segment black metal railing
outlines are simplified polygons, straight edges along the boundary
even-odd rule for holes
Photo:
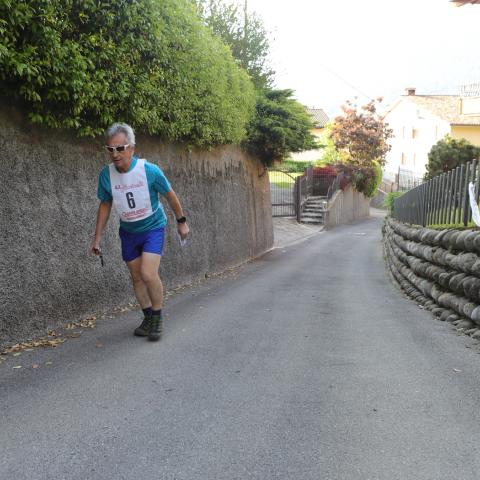
[[[340,173],[335,176],[331,173],[315,172],[313,167],[309,167],[305,170],[304,174],[296,178],[295,187],[296,211],[297,221],[301,221],[300,220],[304,205],[308,198],[314,196],[326,197],[329,200],[338,189],[344,173]]]
[[[330,185],[327,192],[327,197],[329,201],[333,196],[339,189],[341,184],[341,182],[344,176],[344,172],[340,172],[335,179]]]
[[[296,213],[297,221],[300,222],[301,214],[305,203],[309,196],[308,194],[310,187],[311,189],[311,184],[308,177],[306,173],[305,174],[296,178],[295,187],[295,195]]]
[[[468,188],[470,182],[474,183],[476,203],[478,203],[480,195],[480,163],[477,159],[452,169],[454,170],[437,176],[417,187],[410,190],[394,201],[392,216],[398,220],[407,223],[425,226],[436,225],[468,225],[472,218],[471,210],[469,204],[469,195]]]

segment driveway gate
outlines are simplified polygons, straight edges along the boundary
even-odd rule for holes
[[[272,213],[274,217],[296,216],[295,199],[295,177],[290,173],[278,170],[269,170],[269,176],[271,197],[272,209]]]

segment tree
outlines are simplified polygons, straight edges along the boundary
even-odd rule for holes
[[[274,162],[283,160],[289,153],[312,149],[318,147],[314,136],[310,133],[314,126],[304,107],[294,99],[292,90],[277,90],[271,88],[274,73],[268,65],[269,46],[268,35],[261,19],[256,14],[247,12],[247,1],[244,0],[243,9],[237,3],[221,0],[192,0],[196,4],[198,13],[203,20],[222,41],[229,46],[239,65],[248,72],[257,91],[256,112],[247,127],[247,137],[242,143],[244,148],[268,166]]]
[[[275,161],[281,161],[291,152],[297,152],[318,147],[315,138],[311,133],[313,123],[304,106],[293,98],[293,90],[287,89],[283,90],[269,90],[259,93],[256,106],[256,115],[247,127],[247,138],[244,142],[244,148],[250,153],[258,157],[265,165],[269,166]]]
[[[392,130],[387,127],[377,112],[377,104],[381,102],[380,98],[375,101],[373,100],[359,109],[351,101],[342,106],[343,115],[336,117],[330,135],[334,146],[344,165],[343,169],[351,179],[357,190],[370,197],[375,195],[382,177],[381,167],[384,165],[386,153],[391,149],[387,141],[393,135]]]
[[[256,88],[261,89],[271,86],[274,73],[267,62],[270,50],[268,34],[261,19],[257,14],[248,12],[246,0],[242,10],[237,3],[226,3],[222,0],[194,0],[199,15],[206,25],[211,28],[214,34],[221,38],[224,43],[229,46],[234,57],[242,68],[248,72]]]
[[[480,148],[473,145],[465,139],[455,139],[447,135],[433,146],[428,155],[427,173],[425,175],[426,180],[430,179],[438,175],[449,171],[476,158],[480,160]]]
[[[393,135],[392,130],[385,125],[380,117],[376,112],[378,103],[382,102],[380,98],[375,101],[373,100],[359,109],[354,104],[349,101],[342,107],[343,115],[336,117],[332,128],[331,137],[337,150],[345,154],[346,161],[354,166],[363,167],[373,167],[373,162],[377,161],[382,167],[385,163],[385,155],[391,149],[387,141]]]
[[[323,149],[321,158],[315,163],[322,165],[326,164],[329,165],[333,165],[341,163],[345,163],[348,159],[346,153],[337,150],[334,143],[331,135],[333,127],[333,122],[328,122],[325,126],[322,135],[322,141],[321,139]]]

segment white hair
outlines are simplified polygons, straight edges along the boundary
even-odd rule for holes
[[[107,129],[104,136],[108,139],[114,136],[119,133],[125,133],[127,141],[129,145],[135,145],[135,134],[131,126],[125,123],[114,123]]]

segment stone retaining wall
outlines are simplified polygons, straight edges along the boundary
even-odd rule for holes
[[[34,127],[18,110],[3,107],[0,111],[0,161],[2,172],[0,187],[0,346],[42,334],[62,323],[76,320],[132,302],[134,298],[127,269],[121,259],[117,217],[113,212],[102,243],[105,265],[102,269],[98,258],[87,253],[94,230],[98,202],[96,195],[98,172],[109,159],[103,148],[104,139],[78,139],[74,132],[58,132]],[[191,230],[191,236],[184,248],[179,247],[173,215],[166,205],[170,225],[161,267],[162,276],[168,289],[194,281],[262,254],[273,245],[273,227],[268,176],[258,161],[234,147],[222,147],[206,151],[192,151],[164,143],[153,137],[137,136],[138,155],[160,165],[165,172],[182,202]]]
[[[325,225],[327,229],[332,228],[338,225],[346,224],[358,219],[369,217],[370,204],[370,200],[361,193],[357,191],[349,184],[344,190],[338,190],[329,202],[328,209],[326,216]]]
[[[371,199],[370,204],[371,207],[379,209],[386,210],[384,203],[387,193],[380,189],[378,189],[376,196]]]
[[[387,217],[384,226],[384,244],[386,261],[394,280],[405,291],[407,295],[441,319],[451,322],[468,333],[480,337],[480,331],[476,331],[480,324],[480,231],[451,229],[437,230],[406,225]]]

